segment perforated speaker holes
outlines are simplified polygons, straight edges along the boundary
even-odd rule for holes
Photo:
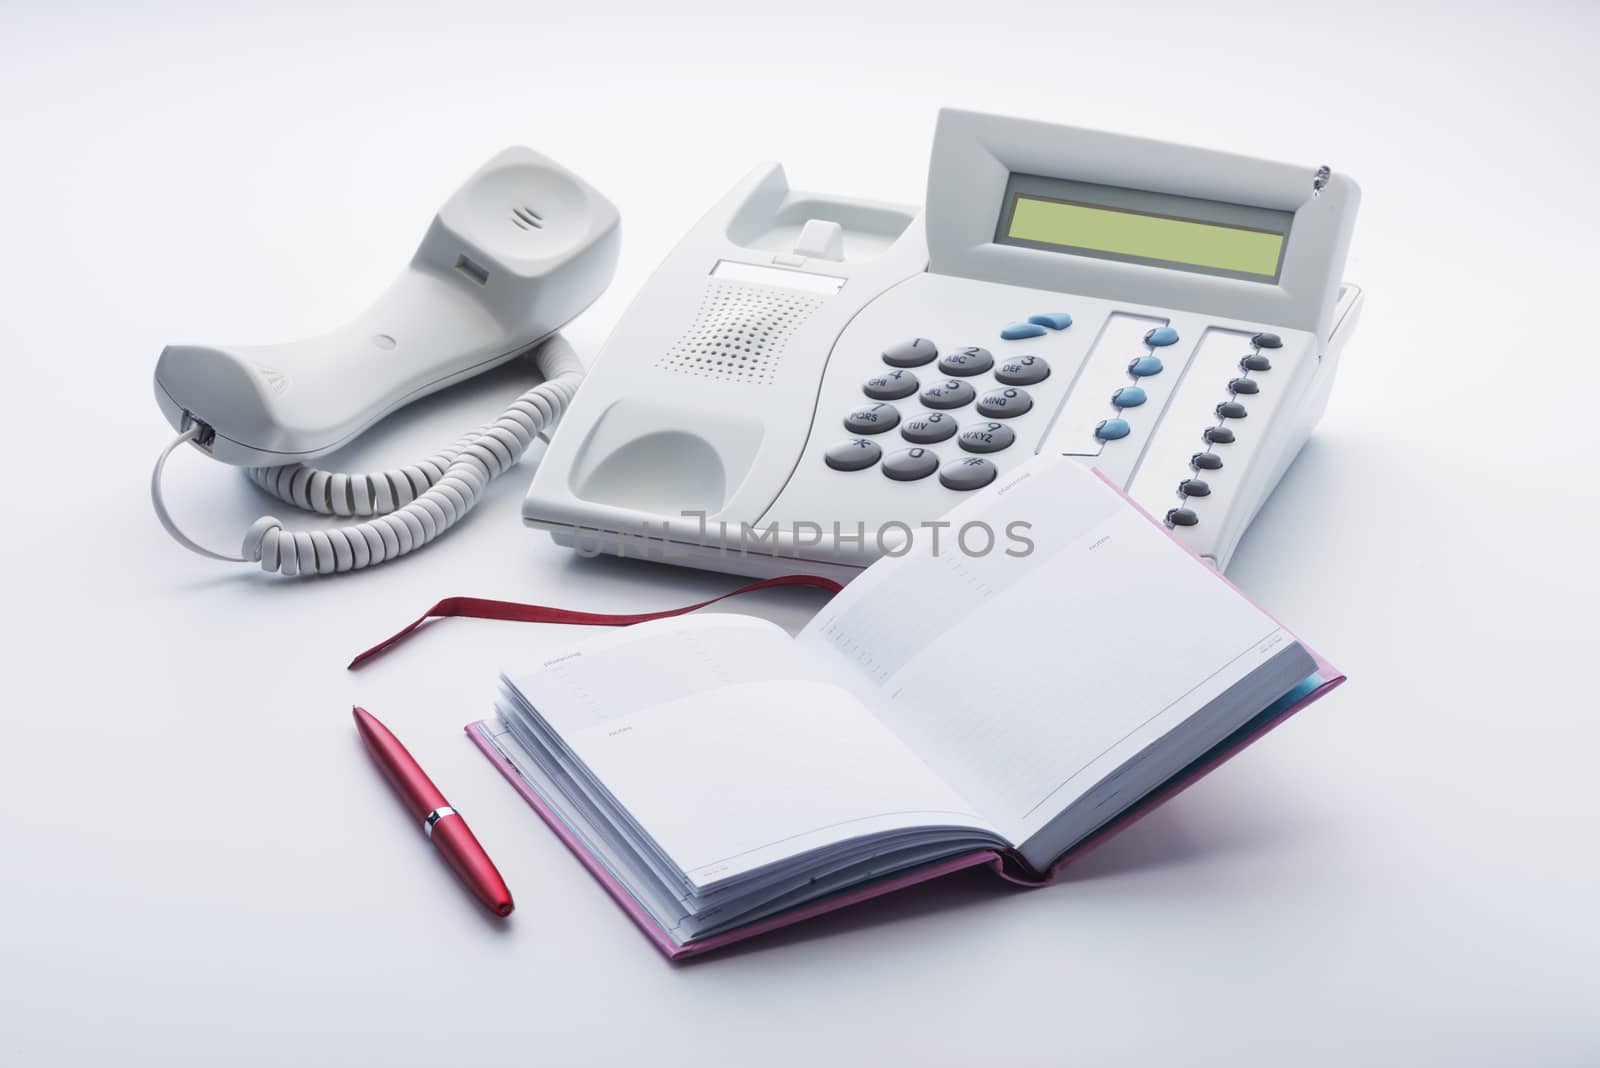
[[[824,297],[775,288],[708,278],[702,303],[690,328],[657,363],[657,367],[712,379],[762,385],[772,383],[790,336],[823,303]]]

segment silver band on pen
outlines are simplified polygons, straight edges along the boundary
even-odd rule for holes
[[[453,807],[445,806],[431,811],[424,817],[423,826],[425,833],[430,839],[435,825],[444,818],[459,814]]]

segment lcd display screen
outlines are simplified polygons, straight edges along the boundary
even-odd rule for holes
[[[1292,214],[1187,198],[1071,182],[1017,176],[1008,188],[996,239],[1003,243],[1261,281],[1276,281],[1280,272]]]

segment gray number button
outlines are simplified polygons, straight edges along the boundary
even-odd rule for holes
[[[911,367],[920,366],[933,361],[938,355],[938,349],[931,340],[923,338],[913,338],[890,346],[881,352],[884,362],[894,367]]]
[[[851,411],[844,420],[845,429],[856,434],[877,434],[893,429],[898,423],[900,418],[898,410],[891,404],[883,403],[863,405]]]
[[[918,446],[891,453],[883,461],[883,473],[891,479],[898,481],[912,481],[924,478],[934,473],[939,467],[938,458],[932,450]]]
[[[993,463],[985,458],[973,456],[948,462],[939,471],[940,482],[946,487],[955,490],[973,490],[988,485],[997,475],[997,469]]]
[[[955,417],[949,413],[936,411],[922,414],[906,422],[901,429],[901,434],[906,440],[915,444],[932,444],[944,441],[954,435],[958,429]]]
[[[909,370],[897,369],[868,379],[862,387],[866,396],[872,399],[881,401],[902,399],[917,392],[919,385],[917,377]]]
[[[870,467],[878,461],[882,454],[881,447],[874,441],[864,438],[856,438],[840,442],[828,448],[825,453],[825,462],[831,468],[841,471],[856,471]]]
[[[1043,358],[1035,356],[1022,356],[1008,359],[996,369],[995,376],[1001,384],[1015,386],[1030,386],[1041,382],[1050,375],[1050,367]]]
[[[1025,390],[1018,388],[1007,388],[989,392],[978,401],[977,409],[980,414],[992,418],[1007,418],[1019,416],[1030,410],[1032,406],[1032,398]]]
[[[1015,433],[1007,424],[997,422],[975,424],[962,432],[958,442],[961,448],[969,452],[978,453],[990,453],[1002,450],[1013,444],[1015,440]]]
[[[958,408],[971,402],[976,395],[974,387],[968,382],[958,379],[948,379],[924,389],[921,395],[922,403],[929,408],[943,410]]]
[[[957,376],[970,376],[980,374],[990,369],[995,362],[989,350],[979,347],[967,347],[947,354],[938,362],[939,369],[948,375]]]

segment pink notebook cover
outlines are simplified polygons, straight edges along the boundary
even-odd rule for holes
[[[1003,879],[1020,886],[1034,887],[1052,884],[1071,861],[1085,855],[1192,785],[1281,723],[1343,683],[1345,676],[1303,642],[1316,664],[1316,674],[1218,746],[1060,856],[1045,874],[1027,871],[1017,860],[994,850],[982,850],[949,858],[849,889],[685,946],[676,944],[546,803],[489,739],[480,720],[465,727],[468,736],[666,957],[673,960],[692,958],[759,935],[968,868],[985,865]],[[1150,521],[1166,528],[1097,470],[1096,474]],[[1217,578],[1247,600],[1252,600],[1218,571]],[[1211,565],[1185,546],[1198,561]]]

